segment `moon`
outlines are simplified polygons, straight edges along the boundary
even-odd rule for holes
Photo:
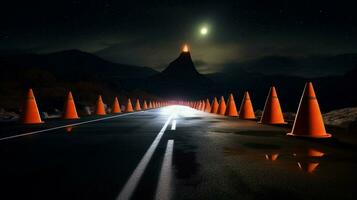
[[[202,34],[203,36],[208,34],[208,28],[206,27],[201,27],[200,32],[201,36]]]

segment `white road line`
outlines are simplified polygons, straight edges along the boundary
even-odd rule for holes
[[[170,115],[166,122],[154,140],[149,148],[144,155],[126,183],[122,189],[119,195],[116,199],[119,200],[126,200],[130,199],[142,176],[146,168],[162,137],[173,116],[174,115]]]
[[[155,200],[167,200],[171,199],[172,183],[172,160],[173,154],[174,140],[168,140],[166,149],[163,162],[162,165],[158,184],[155,197]]]
[[[172,123],[171,130],[176,130],[176,120],[172,120]]]
[[[49,131],[60,129],[72,126],[76,126],[84,124],[88,124],[89,123],[101,121],[109,119],[121,117],[137,113],[142,112],[146,112],[144,111],[138,111],[140,112],[126,113],[122,114],[113,116],[105,117],[92,120],[81,122],[70,124],[60,126],[46,129],[30,132],[16,135],[0,138],[0,141],[12,139],[21,137],[25,136],[32,135]]]

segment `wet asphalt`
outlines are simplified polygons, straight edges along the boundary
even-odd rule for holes
[[[116,199],[145,154],[157,138],[160,131],[171,115],[171,119],[161,138],[131,195],[131,199],[155,199],[161,180],[160,175],[165,167],[171,169],[164,179],[169,181],[164,184],[168,199],[356,199],[357,146],[353,142],[349,143],[338,135],[334,139],[324,140],[310,140],[294,138],[285,136],[290,127],[260,125],[254,121],[242,120],[209,114],[180,106],[171,106],[123,116],[119,115],[110,119],[57,129],[0,141],[0,199]],[[2,123],[0,129],[0,138],[96,119],[98,117],[85,117],[75,121],[51,120],[41,125],[25,126],[15,123]],[[169,139],[173,141],[172,165],[163,167],[165,153]],[[172,131],[172,120],[176,120],[176,129]]]

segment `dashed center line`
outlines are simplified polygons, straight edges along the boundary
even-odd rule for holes
[[[172,183],[172,160],[173,154],[174,140],[168,140],[166,149],[163,162],[162,165],[158,184],[155,197],[156,200],[167,200],[171,199]]]
[[[176,120],[172,120],[172,123],[171,130],[176,130]]]
[[[146,152],[133,172],[124,186],[116,200],[126,200],[130,199],[142,176],[148,164],[152,157],[152,156],[156,149],[163,135],[173,116],[174,115],[170,115],[166,122],[158,134],[149,148]]]

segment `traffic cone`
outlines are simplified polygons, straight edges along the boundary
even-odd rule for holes
[[[141,111],[141,107],[139,99],[136,99],[135,110],[136,111]]]
[[[198,109],[199,105],[199,102],[197,100],[194,104],[194,109]]]
[[[203,100],[201,100],[201,104],[200,111],[204,111],[205,109],[205,101]]]
[[[212,102],[211,111],[209,112],[216,114],[217,114],[218,109],[219,105],[216,97],[215,96]]]
[[[217,113],[217,114],[222,115],[224,115],[226,110],[226,106],[225,101],[223,96],[221,96],[221,97],[218,108]]]
[[[105,107],[103,102],[102,99],[101,95],[99,95],[97,100],[96,107],[96,115],[106,115]]]
[[[77,113],[75,104],[71,91],[69,91],[67,96],[67,100],[65,102],[64,107],[64,111],[62,117],[64,119],[77,119],[79,118]]]
[[[36,124],[43,123],[43,121],[41,119],[37,105],[35,97],[33,93],[32,89],[29,89],[27,95],[27,97],[24,104],[22,117],[22,123],[27,124]]]
[[[239,118],[242,119],[256,119],[254,111],[250,97],[249,93],[247,92],[246,91],[240,108],[239,114]]]
[[[143,110],[147,110],[148,108],[146,101],[145,99],[143,105]]]
[[[117,97],[115,97],[112,105],[112,113],[115,114],[121,113],[121,110],[119,102]]]
[[[134,111],[132,105],[130,98],[128,98],[127,103],[125,110],[125,112],[133,112]]]
[[[273,86],[271,86],[265,104],[261,119],[258,123],[269,124],[286,124],[285,120],[284,119],[283,114],[281,109],[280,104],[275,87]]]
[[[211,110],[211,108],[210,103],[208,97],[206,100],[205,107],[204,111],[209,113]]]
[[[238,112],[237,111],[236,106],[233,95],[231,94],[230,94],[227,104],[227,106],[225,114],[227,116],[236,117],[238,116]]]
[[[305,86],[303,94],[301,98],[296,116],[292,130],[292,132],[286,135],[314,138],[328,138],[332,136],[326,132],[323,120],[313,86],[311,82],[307,82]]]
[[[152,102],[150,101],[149,100],[148,109],[152,109]]]

